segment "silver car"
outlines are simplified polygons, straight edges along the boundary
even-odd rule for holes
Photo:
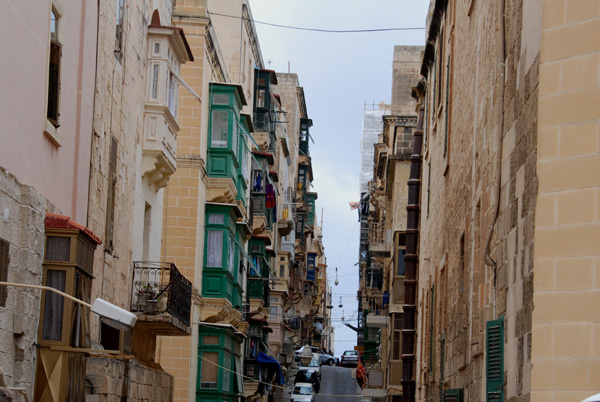
[[[358,352],[354,350],[345,350],[341,357],[341,366],[357,366],[360,356]]]

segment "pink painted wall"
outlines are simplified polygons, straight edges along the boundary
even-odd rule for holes
[[[50,39],[50,20],[51,2],[8,0],[0,4],[0,49],[2,56],[0,69],[0,166],[10,172],[22,183],[34,187],[63,214],[68,215],[79,223],[86,225],[95,74],[97,7],[96,2],[90,0],[72,1],[56,0],[57,5],[63,9],[59,25],[59,40],[62,44],[60,110],[60,131],[62,138],[62,146],[58,147],[44,133],[46,122],[48,60]]]

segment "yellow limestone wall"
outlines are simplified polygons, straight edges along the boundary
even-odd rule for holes
[[[538,151],[537,171],[539,178],[539,195],[537,199],[534,263],[534,310],[533,315],[531,401],[557,402],[562,401],[579,401],[600,391],[600,87],[600,1],[586,0],[543,0],[540,63]]]

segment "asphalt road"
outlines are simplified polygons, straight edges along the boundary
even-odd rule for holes
[[[371,401],[371,398],[361,397],[361,390],[356,381],[355,376],[355,369],[335,366],[321,366],[321,386],[320,391],[317,395],[316,402],[364,402]]]

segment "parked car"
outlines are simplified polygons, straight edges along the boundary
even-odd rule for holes
[[[314,389],[317,394],[320,389],[320,380],[319,373],[313,368],[302,368],[298,370],[298,371],[294,380],[294,384],[299,383],[309,383],[313,384]]]
[[[336,360],[337,359],[333,356],[329,354],[327,354],[323,352],[319,354],[319,358],[320,362],[321,365],[325,364],[329,366],[333,366],[335,364]]]
[[[596,394],[596,395],[591,396],[582,401],[583,402],[600,402],[600,394]]]
[[[291,402],[308,402],[306,401],[315,402],[315,393],[313,385],[310,383],[302,383],[300,382],[295,384],[291,396]]]
[[[330,366],[334,365],[336,361],[335,357],[322,351],[320,348],[308,345],[305,345],[295,351],[295,361],[298,362],[300,361],[300,357],[302,353],[306,348],[310,348],[311,352],[319,355],[320,364],[325,364]]]
[[[360,356],[358,352],[354,350],[347,350],[345,351],[344,351],[341,357],[341,366],[357,366],[360,358]]]

